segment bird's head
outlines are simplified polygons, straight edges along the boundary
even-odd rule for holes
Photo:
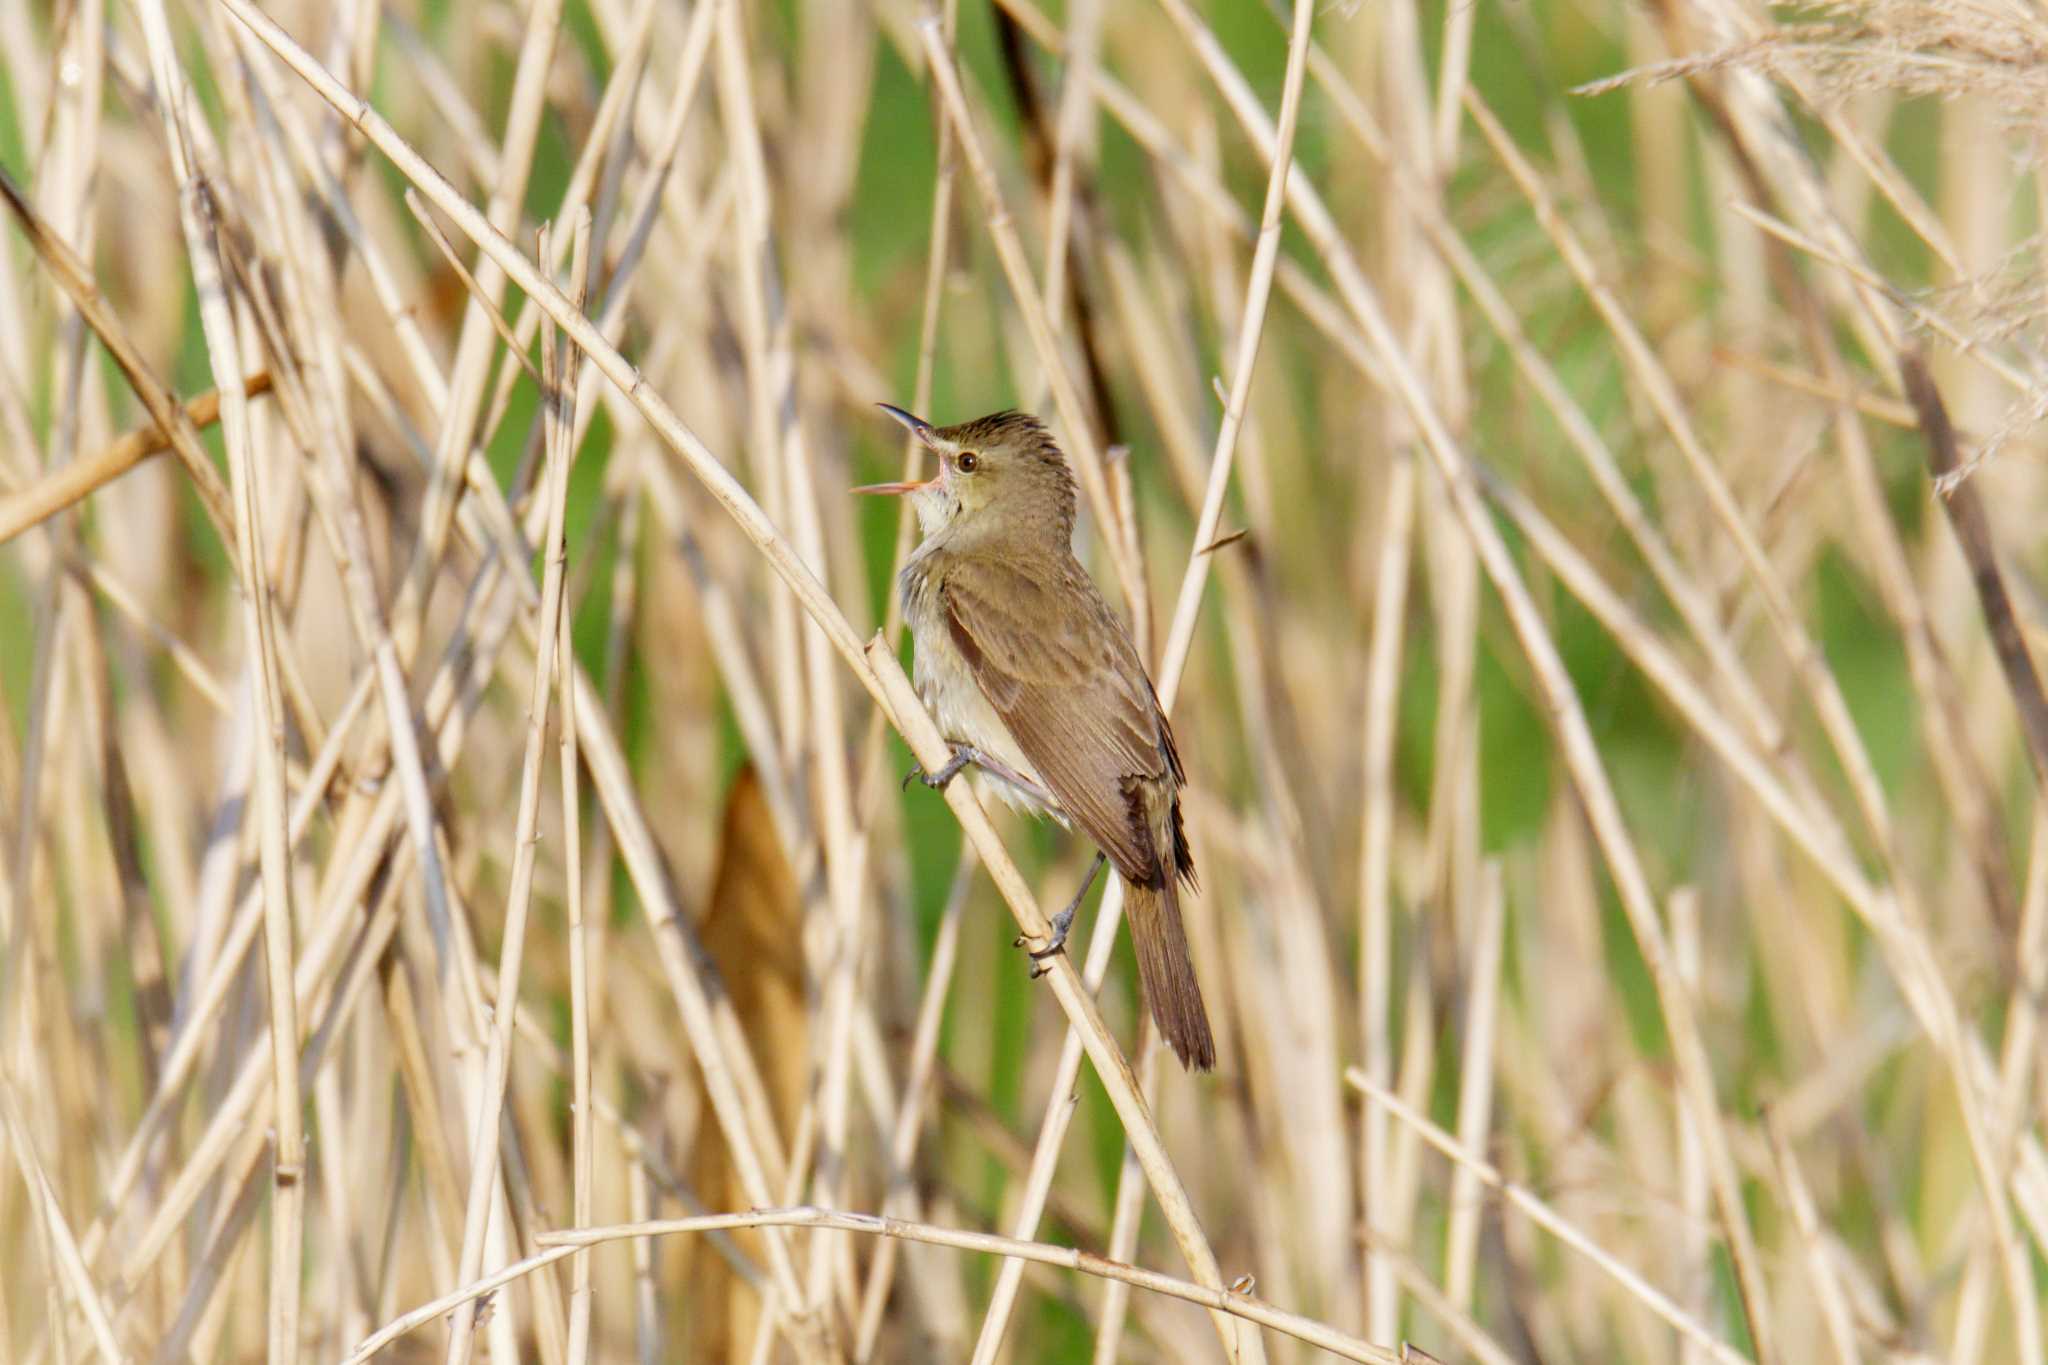
[[[1030,414],[1007,410],[950,427],[936,427],[899,408],[882,403],[883,410],[913,433],[939,459],[939,472],[925,481],[868,485],[854,492],[911,496],[925,537],[955,525],[973,525],[979,532],[1018,535],[1041,532],[1070,540],[1075,512],[1075,488],[1066,459],[1043,424]]]

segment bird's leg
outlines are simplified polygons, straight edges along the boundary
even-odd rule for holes
[[[915,765],[905,774],[899,789],[906,789],[913,778],[922,782],[929,788],[940,790],[970,763],[978,761],[980,752],[970,745],[954,745],[949,761],[936,773],[926,773],[920,765]]]
[[[1044,807],[1057,807],[1057,800],[1044,785],[973,745],[956,743],[952,747],[952,758],[936,773],[928,773],[915,764],[902,780],[901,788],[905,790],[914,778],[930,788],[941,789],[970,764],[1014,786]]]
[[[1067,905],[1051,919],[1052,935],[1046,947],[1029,950],[1028,955],[1034,960],[1030,978],[1035,979],[1051,970],[1046,961],[1063,950],[1076,913],[1106,861],[1106,855],[1098,850],[1079,889]],[[1023,946],[1027,940],[1021,934],[1013,942],[1013,946]]]

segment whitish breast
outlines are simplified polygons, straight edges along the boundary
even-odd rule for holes
[[[914,563],[906,567],[902,582],[905,617],[911,628],[914,646],[913,678],[919,692],[950,743],[972,745],[1038,785],[1038,791],[1021,786],[977,766],[972,769],[977,792],[984,802],[993,794],[1027,815],[1050,815],[1065,825],[1067,819],[1056,803],[1041,799],[1044,783],[978,685],[944,621],[944,608]]]

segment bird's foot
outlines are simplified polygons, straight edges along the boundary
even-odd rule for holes
[[[905,775],[900,785],[900,790],[905,790],[913,779],[920,781],[929,788],[937,790],[943,788],[969,764],[977,760],[977,751],[970,746],[954,746],[950,760],[937,773],[928,773],[919,765],[914,765]]]
[[[904,775],[899,790],[906,790],[913,779],[933,789],[942,789],[967,766],[973,765],[1006,784],[1029,802],[1042,809],[1058,812],[1059,801],[1044,784],[973,744],[952,743],[950,760],[936,773],[928,773],[919,765],[915,765]]]
[[[1026,956],[1030,956],[1030,978],[1036,980],[1053,969],[1053,959],[1067,951],[1067,931],[1073,928],[1073,913],[1079,904],[1079,900],[1053,918],[1053,935],[1042,948],[1025,948]],[[1024,936],[1020,933],[1011,948],[1024,948]]]
[[[1099,850],[1081,886],[1069,903],[1051,919],[1051,936],[1043,947],[1026,949],[1032,960],[1030,976],[1034,981],[1051,970],[1048,960],[1063,951],[1077,911],[1107,859]],[[1028,940],[1021,933],[1013,942],[1013,946],[1024,947]]]

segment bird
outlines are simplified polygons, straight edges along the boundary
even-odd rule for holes
[[[942,428],[890,404],[878,404],[939,459],[938,473],[923,481],[866,485],[855,492],[909,497],[922,538],[899,574],[898,589],[914,647],[914,682],[951,747],[950,761],[934,773],[911,772],[936,789],[970,768],[978,792],[1087,834],[1099,850],[1077,895],[1053,920],[1051,942],[1031,950],[1036,977],[1063,947],[1074,916],[1107,859],[1126,884],[1125,904],[1142,987],[1160,1034],[1186,1069],[1213,1069],[1215,1045],[1184,927],[1180,895],[1198,889],[1179,799],[1186,777],[1168,718],[1128,630],[1072,552],[1077,492],[1066,457],[1038,417],[1008,410]]]

